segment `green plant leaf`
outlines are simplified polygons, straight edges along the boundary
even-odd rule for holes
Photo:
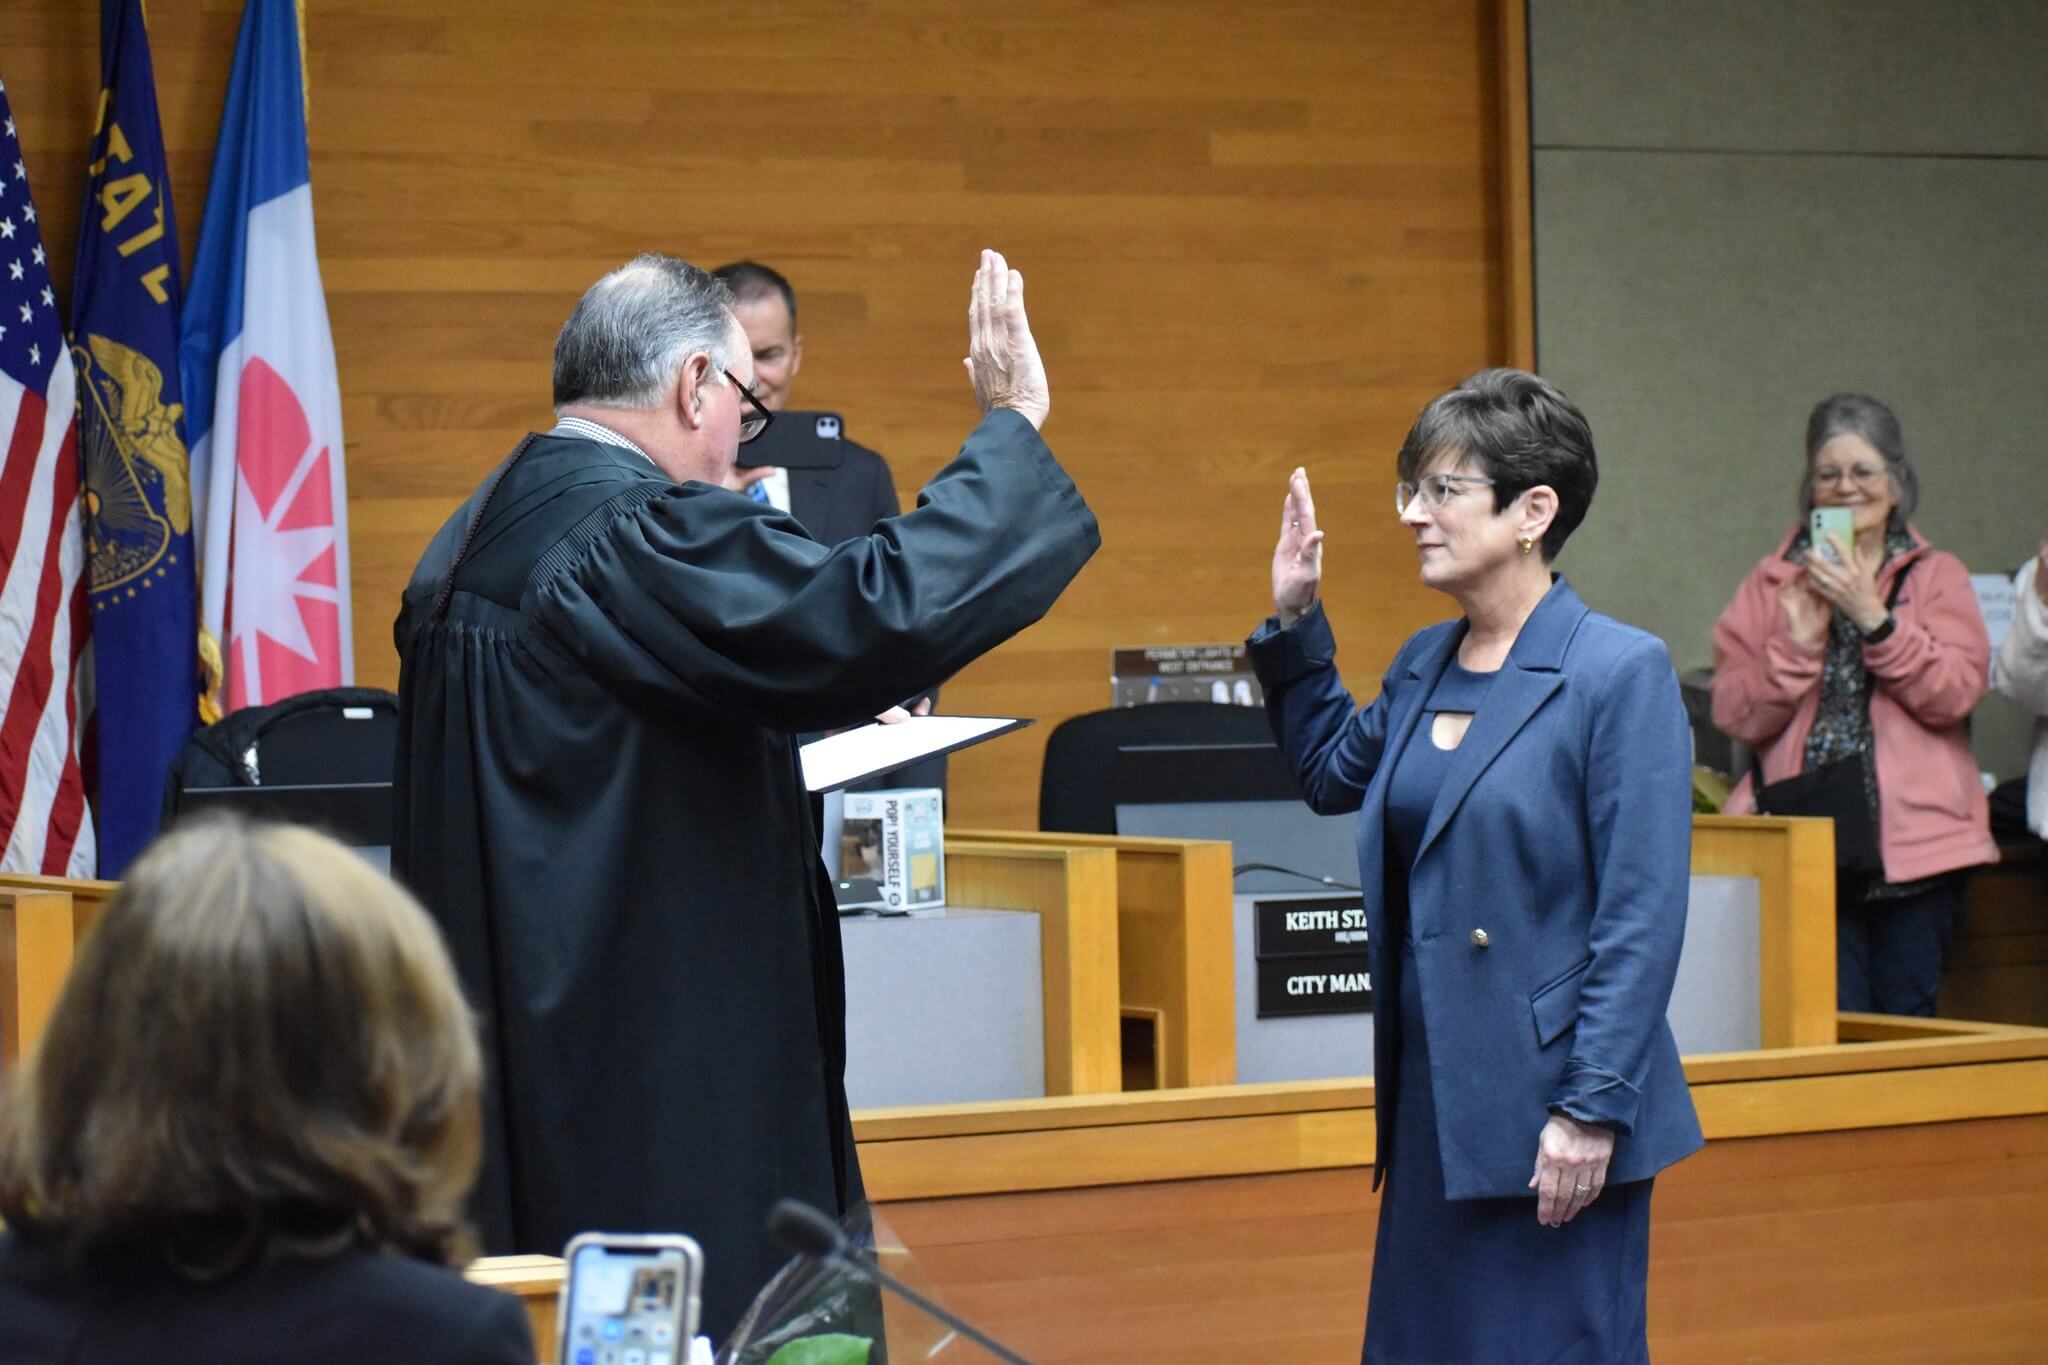
[[[872,1342],[869,1338],[843,1334],[827,1334],[793,1341],[776,1351],[767,1365],[866,1365],[870,1358]]]

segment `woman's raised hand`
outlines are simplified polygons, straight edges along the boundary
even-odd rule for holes
[[[1788,631],[1795,642],[1808,648],[1818,647],[1827,637],[1830,621],[1830,605],[1803,577],[1785,581],[1777,596],[1785,613]]]
[[[1283,627],[1292,625],[1315,604],[1322,570],[1323,532],[1317,528],[1313,499],[1306,470],[1298,467],[1290,478],[1272,564],[1272,589],[1275,612]]]

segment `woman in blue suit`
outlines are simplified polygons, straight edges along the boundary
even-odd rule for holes
[[[1703,1143],[1666,1015],[1684,931],[1690,852],[1690,743],[1674,673],[1658,639],[1592,611],[1549,565],[1589,508],[1598,475],[1589,424],[1553,385],[1517,370],[1488,370],[1431,402],[1418,417],[1398,456],[1397,510],[1416,543],[1422,581],[1456,600],[1461,617],[1420,631],[1398,651],[1372,704],[1357,709],[1334,668],[1334,641],[1318,600],[1323,540],[1305,471],[1292,474],[1271,574],[1276,614],[1249,641],[1273,726],[1310,806],[1321,813],[1355,811],[1375,989],[1376,1168],[1382,1199],[1363,1357],[1366,1362],[1630,1362],[1646,1360],[1645,1307],[1652,1177]]]

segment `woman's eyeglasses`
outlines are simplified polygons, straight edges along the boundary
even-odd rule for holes
[[[1858,485],[1869,485],[1888,472],[1884,465],[1859,464],[1852,467],[1823,466],[1814,469],[1813,482],[1818,486],[1833,488],[1841,485],[1846,481],[1852,481]]]
[[[1442,507],[1456,490],[1456,485],[1463,484],[1494,486],[1497,481],[1490,478],[1450,474],[1433,474],[1423,478],[1419,483],[1398,482],[1395,489],[1397,514],[1404,515],[1409,506],[1419,499],[1423,506],[1433,508]]]
[[[743,414],[739,430],[739,443],[744,444],[749,443],[761,434],[772,422],[774,416],[755,396],[750,388],[736,379],[728,369],[723,374],[738,390],[748,411]]]

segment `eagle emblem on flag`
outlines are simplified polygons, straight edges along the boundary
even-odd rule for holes
[[[164,378],[161,368],[142,352],[95,334],[72,348],[83,398],[94,406],[100,420],[84,425],[83,457],[87,474],[86,545],[94,591],[104,592],[166,576],[174,537],[184,535],[190,528],[189,466],[186,448],[177,428],[183,405],[163,402]]]

